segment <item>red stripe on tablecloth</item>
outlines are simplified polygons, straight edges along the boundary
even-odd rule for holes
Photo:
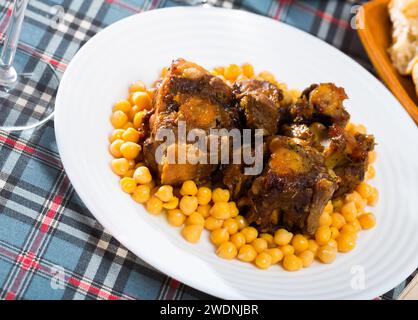
[[[88,283],[88,282],[72,277],[71,276],[68,280],[69,283],[78,288],[80,288],[87,292],[93,293],[94,294],[104,299],[119,300],[120,300],[121,297],[111,294],[110,293]]]
[[[62,196],[58,194],[53,198],[52,205],[43,219],[40,229],[40,231],[44,233],[47,232],[49,227],[54,219],[56,213],[62,202]]]
[[[5,297],[5,300],[14,300],[15,296],[15,293],[13,292],[8,292]]]
[[[57,58],[53,57],[48,54],[44,52],[40,52],[38,51],[34,48],[21,42],[19,42],[18,47],[20,49],[28,54],[39,58],[43,61],[49,63],[62,71],[66,71],[65,70],[68,65],[69,64],[63,61],[65,60],[61,60]],[[5,26],[4,26],[6,18],[0,25],[0,29],[4,30]],[[1,32],[0,33],[0,38],[4,38],[5,34]]]
[[[21,264],[21,268],[26,271],[32,268],[33,269],[38,269],[39,267],[39,262],[35,260],[35,255],[33,252],[29,252],[26,254],[20,254],[16,256],[16,261],[20,263]]]
[[[53,199],[49,209],[44,217],[43,217],[40,229],[41,233],[46,233],[54,220],[56,214],[61,205],[63,200],[63,196],[67,191],[70,185],[69,184],[69,180],[66,178],[64,178],[57,192]]]
[[[172,278],[169,284],[169,288],[167,293],[164,299],[171,300],[174,298],[178,288],[180,286],[180,282]]]
[[[0,245],[0,255],[6,256],[11,260],[15,260],[20,264],[21,268],[26,271],[31,268],[40,270],[52,277],[56,275],[56,274],[52,272],[52,268],[49,266],[43,265],[33,252],[17,254],[10,249]],[[77,288],[88,288],[90,289],[85,291],[93,293],[105,299],[113,300],[128,299],[132,299],[134,298],[127,295],[120,296],[110,293],[108,289],[99,289],[99,286],[90,284],[88,282],[79,280],[73,276],[69,277],[64,275],[68,283],[72,285]],[[11,300],[15,298],[15,294],[14,291],[11,291],[6,294],[6,298]]]
[[[55,157],[45,152],[26,145],[25,143],[21,142],[18,141],[14,139],[0,134],[0,143],[3,143],[12,147],[20,151],[25,152],[32,156],[36,157],[40,159],[48,162],[56,166],[57,168],[62,169],[62,164],[58,156]]]
[[[133,12],[141,12],[141,10],[121,1],[117,0],[107,0],[105,1],[111,5],[115,4],[122,8],[127,9]]]
[[[45,61],[58,68],[64,71],[68,65],[67,63],[66,63],[62,60],[55,58],[44,52],[40,52],[30,46],[23,43],[19,43],[19,48],[36,57],[41,58],[41,60]]]
[[[318,9],[314,8],[307,4],[306,4],[299,1],[294,3],[294,5],[307,12],[313,13],[314,14],[319,17],[332,23],[337,25],[342,28],[347,29],[351,26],[350,25],[347,21],[339,19],[325,12]]]
[[[0,142],[2,142],[19,150],[19,151],[23,151],[31,154],[34,153],[35,149],[26,145],[25,144],[13,139],[0,135]]]

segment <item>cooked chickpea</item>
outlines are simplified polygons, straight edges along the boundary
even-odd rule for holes
[[[161,77],[165,77],[166,76],[168,72],[168,68],[167,67],[163,67],[161,71]]]
[[[375,162],[376,158],[376,151],[370,151],[368,154],[368,163],[371,164]]]
[[[347,194],[346,194],[345,198],[345,202],[354,202],[357,208],[362,205],[363,199],[359,192],[355,191],[352,192]]]
[[[132,197],[136,202],[140,203],[144,203],[148,201],[150,197],[150,187],[147,185],[138,185],[132,195]]]
[[[357,218],[356,219],[348,224],[352,225],[356,232],[361,230],[362,229],[360,224]]]
[[[260,253],[259,253],[255,259],[255,264],[258,268],[262,269],[266,269],[270,267],[272,263],[272,258],[268,253],[264,252]]]
[[[201,225],[188,225],[183,228],[182,233],[183,236],[188,242],[193,243],[197,243],[199,240],[203,229]]]
[[[257,253],[253,246],[248,244],[245,244],[240,247],[240,248],[237,256],[239,260],[247,262],[252,262],[257,257]]]
[[[241,74],[241,70],[239,66],[235,64],[231,64],[225,68],[224,73],[224,77],[228,80],[233,81]]]
[[[132,99],[137,107],[140,109],[138,110],[149,109],[151,106],[151,99],[147,93],[139,91],[134,93],[133,92]]]
[[[110,134],[109,139],[110,143],[114,142],[115,140],[119,139],[123,140],[123,135],[125,131],[124,129],[116,129]]]
[[[333,211],[333,205],[331,200],[329,201],[328,201],[326,206],[324,208],[323,212],[327,212],[325,213],[331,214]]]
[[[345,224],[340,230],[340,234],[343,233],[355,234],[357,230],[356,229],[354,225],[352,224]]]
[[[110,152],[112,156],[116,158],[120,158],[122,157],[121,146],[125,143],[124,140],[120,139],[116,139],[110,144],[109,149]]]
[[[284,229],[280,229],[276,231],[274,237],[274,241],[277,245],[282,246],[289,244],[291,242],[293,235],[292,233]]]
[[[236,216],[235,218],[238,224],[239,230],[241,230],[246,227],[248,226],[248,222],[246,221],[245,217],[244,217],[240,215]]]
[[[244,235],[241,233],[239,232],[234,234],[230,237],[230,241],[238,248],[236,249],[240,249],[246,242]]]
[[[227,202],[229,201],[230,195],[229,190],[220,188],[216,188],[212,193],[212,200],[214,203],[219,202]]]
[[[170,201],[173,197],[173,187],[169,185],[162,185],[164,186],[160,186],[155,194],[155,196],[159,198],[161,201],[166,202]]]
[[[196,197],[194,196],[183,196],[180,201],[179,203],[179,207],[183,212],[184,214],[189,215],[194,212],[195,212],[198,206],[198,202]]]
[[[178,209],[174,209],[172,210],[168,210],[167,215],[167,219],[169,224],[173,226],[178,227],[183,225],[186,219],[186,216]]]
[[[371,213],[365,213],[367,214],[363,214],[358,217],[358,220],[363,230],[364,229],[370,229],[374,227],[376,223],[376,221],[375,216]]]
[[[121,100],[117,102],[116,102],[113,107],[113,112],[117,111],[118,110],[122,111],[126,114],[130,111],[131,107],[131,105],[129,101],[127,100]]]
[[[137,184],[135,180],[136,179],[125,177],[120,180],[120,184],[123,191],[130,194],[134,192],[136,190]]]
[[[370,195],[367,199],[367,201],[368,205],[373,206],[376,204],[379,197],[379,194],[377,189],[373,187],[372,186],[372,190]]]
[[[334,209],[334,212],[340,212],[342,207],[344,203],[342,199],[340,198],[338,198],[332,201]]]
[[[147,184],[151,182],[152,181],[152,177],[150,172],[148,168],[144,166],[141,166],[135,169],[134,176],[133,176],[136,181],[141,184]]]
[[[133,106],[127,115],[128,117],[129,122],[131,122],[132,123],[132,127],[134,127],[132,121],[133,121],[135,115],[139,112],[139,108],[137,106],[133,105]]]
[[[318,247],[317,256],[321,262],[326,263],[326,264],[331,263],[335,260],[337,251],[336,248],[333,247],[328,245]]]
[[[287,245],[280,246],[280,250],[281,250],[284,256],[290,255],[294,254],[295,251],[293,246],[289,244]]]
[[[150,213],[155,215],[160,214],[163,208],[162,207],[162,201],[158,198],[154,196],[151,196],[147,202],[147,209]]]
[[[259,77],[260,77],[265,80],[273,84],[276,84],[277,80],[276,82],[275,76],[270,72],[268,71],[263,71],[259,73]]]
[[[129,129],[125,130],[122,136],[122,139],[127,142],[138,143],[140,137],[139,133],[136,129],[132,128],[127,128]]]
[[[284,256],[282,252],[279,248],[272,248],[265,250],[265,252],[270,255],[272,259],[271,263],[274,264],[278,263],[279,262],[283,259]]]
[[[132,122],[129,121],[126,123],[125,124],[122,128],[125,130],[126,130],[130,128],[134,128],[134,126]]]
[[[258,235],[258,230],[253,227],[249,226],[242,229],[241,232],[244,236],[246,240],[247,243],[250,243],[256,239]]]
[[[210,216],[205,219],[205,223],[204,225],[207,230],[211,231],[216,229],[222,227],[223,223],[223,220],[217,219],[211,216]]]
[[[309,246],[308,250],[310,250],[315,256],[317,252],[317,251],[319,247],[319,246],[315,240],[311,239],[308,240]]]
[[[267,241],[261,238],[257,238],[251,242],[251,244],[257,252],[258,253],[260,253],[266,250],[268,247]]]
[[[316,242],[320,245],[324,245],[328,243],[328,242],[331,238],[331,231],[329,227],[325,226],[322,226],[318,228],[315,234],[315,238]]]
[[[199,205],[207,205],[211,200],[212,194],[211,189],[210,189],[206,187],[200,187],[197,191],[197,196]]]
[[[213,244],[218,245],[227,241],[229,241],[229,234],[225,228],[220,228],[213,230],[211,233],[210,238]]]
[[[309,267],[312,263],[314,259],[314,254],[312,251],[308,250],[302,252],[299,254],[299,258],[303,261],[302,262],[304,268]]]
[[[122,176],[126,174],[129,169],[129,163],[127,159],[123,158],[118,158],[120,159],[113,159],[111,163],[111,167],[114,173],[115,173],[120,176]]]
[[[223,227],[226,228],[229,234],[232,235],[238,232],[238,224],[236,220],[232,218],[228,218],[230,219],[225,220],[223,224]]]
[[[135,160],[131,159],[132,160],[128,160],[130,170],[134,170],[136,164]]]
[[[134,83],[129,87],[129,93],[132,93],[140,91],[146,91],[146,87],[144,83],[142,81],[138,81]]]
[[[333,213],[331,217],[332,219],[331,227],[333,227],[339,230],[340,229],[346,224],[346,223],[345,219],[343,215],[337,212],[335,213]]]
[[[206,218],[210,216],[210,210],[211,206],[209,205],[199,205],[196,211],[200,213],[204,218]]]
[[[150,88],[146,90],[147,93],[151,99],[152,100],[154,96],[156,88]]]
[[[374,178],[376,174],[376,170],[375,170],[374,166],[370,165],[367,170],[365,179],[368,180],[372,179]]]
[[[205,220],[202,215],[196,212],[193,212],[192,214],[187,217],[186,221],[186,225],[193,224],[201,225],[204,226]]]
[[[330,227],[331,235],[331,239],[335,239],[337,238],[339,234],[339,230],[338,229],[334,227]]]
[[[182,186],[180,190],[180,194],[184,196],[186,195],[190,196],[194,196],[196,195],[198,190],[196,185],[194,181],[190,180],[186,180],[188,181],[183,182]]]
[[[241,66],[243,75],[249,78],[253,77],[254,75],[254,69],[252,65],[248,63],[246,63]]]
[[[300,270],[303,266],[303,260],[293,254],[289,254],[291,255],[285,255],[283,261],[283,266],[285,270],[290,271],[295,271]]]
[[[144,111],[137,111],[133,117],[133,124],[136,129],[138,129],[142,127],[143,125],[143,120],[145,113]]]
[[[135,159],[137,158],[141,150],[141,146],[139,144],[131,142],[125,142],[120,146],[120,150],[124,158],[129,159],[127,160]]]
[[[163,208],[168,209],[176,209],[179,203],[179,199],[177,197],[173,196],[170,200],[164,203],[163,204]]]
[[[298,234],[294,236],[291,243],[294,248],[295,251],[297,252],[301,252],[307,250],[309,247],[308,239],[304,236],[300,234]]]
[[[350,201],[343,205],[341,209],[341,213],[347,222],[351,222],[355,220],[357,216],[357,209],[355,203],[352,201]]]
[[[134,169],[130,169],[122,176],[125,177],[132,178],[135,170]]]
[[[265,240],[266,240],[267,243],[269,248],[272,248],[276,246],[275,241],[274,243],[274,239],[272,235],[267,233],[263,233],[262,235],[261,233],[259,237]]]
[[[111,118],[111,122],[114,128],[118,129],[119,128],[123,128],[124,125],[128,122],[128,118],[127,114],[120,110],[116,110],[112,115]]]
[[[338,249],[339,252],[343,252],[343,253],[351,251],[355,246],[356,242],[355,236],[354,236],[351,234],[346,233],[342,233],[336,240],[337,241]]]
[[[239,214],[239,209],[237,207],[236,203],[232,201],[230,202],[228,202],[228,203],[230,210],[230,215],[233,219],[233,217],[237,217]]]
[[[212,72],[212,74],[216,76],[221,75],[225,74],[224,73],[225,68],[221,66],[217,67],[215,67]]]
[[[332,219],[329,213],[328,212],[324,212],[320,215],[319,224],[321,226],[330,226],[332,223]]]
[[[216,202],[212,207],[210,210],[210,214],[215,218],[224,220],[230,218],[230,208],[227,202]]]
[[[335,239],[331,239],[327,244],[327,245],[332,247],[336,249],[338,248],[338,245],[336,240]]]
[[[227,241],[228,242],[223,242],[218,248],[216,252],[216,254],[220,257],[224,259],[232,259],[236,257],[238,251],[233,242]]]

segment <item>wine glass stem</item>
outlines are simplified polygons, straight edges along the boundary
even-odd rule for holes
[[[13,84],[17,78],[17,74],[13,66],[13,62],[18,44],[20,34],[24,17],[24,13],[28,4],[29,0],[14,0],[14,3],[11,15],[5,35],[4,40],[3,46],[0,52],[0,84],[3,85]]]

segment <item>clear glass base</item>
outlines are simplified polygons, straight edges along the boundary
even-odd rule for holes
[[[14,69],[6,70],[0,70],[0,76],[3,75],[4,82],[0,80],[0,130],[9,131],[19,131],[34,128],[43,124],[52,118],[54,108],[55,98],[59,83],[59,79],[55,71],[49,64],[42,61],[38,58],[28,54],[23,51],[18,49],[14,61]],[[14,79],[10,80],[14,75]]]

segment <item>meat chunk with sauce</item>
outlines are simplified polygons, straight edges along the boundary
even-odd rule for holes
[[[279,227],[284,227],[291,231],[313,234],[319,226],[319,218],[325,206],[332,196],[337,186],[335,176],[326,168],[324,156],[301,139],[279,136],[275,136],[269,140],[270,157],[262,174],[253,181],[249,194],[249,205],[247,217],[248,221],[256,225],[261,232],[273,231]]]
[[[277,134],[278,126],[282,111],[280,106],[280,102],[283,98],[283,92],[273,84],[267,81],[249,79],[235,82],[233,86],[233,92],[236,98],[241,112],[243,116],[242,126],[250,129],[263,129],[265,137],[266,136]]]
[[[291,122],[296,123],[310,124],[316,122],[329,126],[336,124],[343,127],[348,123],[350,116],[343,106],[343,101],[348,98],[344,89],[332,83],[323,83],[319,84],[314,84],[304,90],[295,104],[289,107],[287,116]]]
[[[144,143],[144,159],[147,165],[152,168],[163,184],[177,185],[186,180],[194,180],[199,183],[208,180],[219,165],[215,164],[209,164],[209,154],[207,154],[207,164],[193,163],[187,159],[185,163],[172,163],[167,160],[167,152],[172,151],[177,156],[181,150],[192,151],[192,143],[177,141],[180,120],[186,124],[186,135],[193,129],[201,129],[208,135],[211,129],[222,128],[230,129],[236,126],[237,117],[231,88],[219,78],[212,75],[206,70],[197,64],[179,58],[172,63],[166,75],[159,83],[154,96],[153,103],[154,113],[150,119],[149,124],[150,131],[149,136]],[[168,146],[161,159],[155,159],[156,150],[163,141],[157,141],[157,134],[160,129],[170,129],[176,138],[175,142]]]
[[[344,128],[334,125],[329,130],[329,134],[330,142],[328,148],[325,149],[324,154],[327,167],[334,171],[338,178],[338,187],[334,195],[336,197],[343,195],[354,190],[364,179],[368,166],[368,158],[369,152],[373,150],[375,145],[373,136],[360,133],[353,134],[349,132]]]

